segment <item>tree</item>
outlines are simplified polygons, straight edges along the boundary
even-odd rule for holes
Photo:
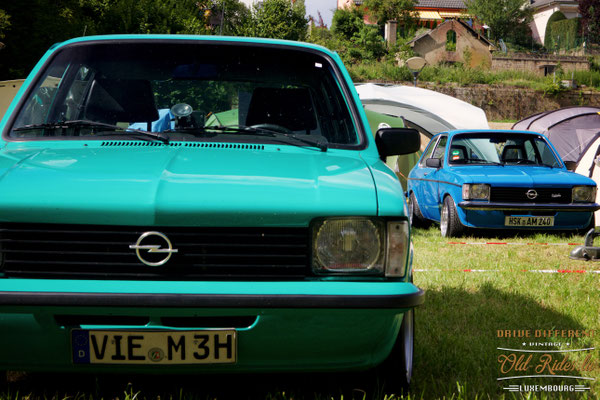
[[[292,3],[290,0],[266,0],[261,3],[255,4],[252,11],[252,20],[245,32],[251,36],[292,40],[305,40],[307,35],[308,21],[305,16],[306,12],[304,0],[297,0]]]
[[[582,36],[584,37],[592,43],[600,43],[600,0],[579,0],[579,12],[581,15],[581,20]]]
[[[378,24],[382,27],[388,21],[393,20],[398,21],[400,25],[410,26],[414,21],[414,13],[417,2],[416,0],[365,0],[363,6],[366,10],[367,14],[376,19]]]
[[[343,39],[350,40],[354,35],[359,33],[361,28],[364,26],[364,14],[362,10],[356,7],[349,8],[339,8],[333,14],[331,30],[333,34]]]
[[[524,5],[524,0],[465,0],[465,4],[468,8],[469,13],[477,17],[478,20],[490,27],[490,35],[494,40],[503,39],[513,42],[517,42],[528,39],[523,37],[523,31],[529,32],[527,25],[532,21],[533,16],[533,12],[531,8]]]
[[[57,0],[53,1],[39,0],[19,0],[21,1],[3,2],[3,8],[5,14],[10,15],[10,28],[2,32],[5,36],[2,40],[6,47],[0,53],[0,80],[9,79],[24,78],[39,59],[51,45],[82,34],[84,26],[78,18],[79,0]]]
[[[5,36],[4,32],[9,28],[11,24],[10,21],[10,16],[2,9],[0,9],[0,38],[2,38]]]
[[[243,36],[247,26],[250,22],[251,16],[251,11],[242,3],[238,0],[215,0],[213,3],[214,10],[218,15],[223,14],[222,33],[220,26],[218,33],[223,35],[234,36]]]

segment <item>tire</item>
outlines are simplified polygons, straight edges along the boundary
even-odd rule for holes
[[[427,220],[423,216],[421,212],[415,197],[414,192],[411,192],[409,196],[408,203],[408,209],[409,219],[411,226],[424,228],[428,226]]]
[[[450,196],[445,196],[441,212],[440,221],[440,229],[442,237],[453,237],[460,236],[465,230],[465,228],[460,221],[456,209],[454,202]]]
[[[414,340],[414,308],[405,313],[403,319],[396,343],[387,359],[380,365],[378,369],[383,382],[383,392],[387,394],[395,394],[399,397],[408,392],[412,376],[413,368]]]
[[[576,234],[584,236],[592,229],[595,229],[596,224],[595,217],[595,213],[592,213],[592,217],[590,223],[584,228],[576,230]]]

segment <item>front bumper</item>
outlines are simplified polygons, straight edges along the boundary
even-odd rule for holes
[[[16,279],[0,279],[0,369],[82,371],[96,372],[121,371],[148,373],[244,372],[263,371],[329,371],[366,369],[377,365],[388,356],[396,340],[404,312],[424,302],[424,292],[411,283],[395,282],[146,282],[120,281],[59,281]],[[254,323],[236,328],[238,339],[238,359],[235,364],[219,365],[186,365],[174,366],[152,365],[135,366],[115,365],[76,365],[72,363],[71,329],[108,330],[199,330],[231,327],[193,325],[173,327],[164,321],[176,319],[193,321],[218,320],[233,320],[248,316]],[[121,321],[118,325],[109,321]]]
[[[594,203],[584,203],[580,204],[574,203],[568,204],[546,203],[506,203],[494,202],[472,201],[463,201],[458,204],[463,210],[484,210],[507,211],[516,211],[531,212],[540,211],[573,212],[593,212],[600,209],[600,204]]]
[[[530,204],[526,205],[497,203],[469,202],[460,202],[459,206],[465,203],[469,203],[464,207],[457,207],[458,214],[463,225],[474,228],[493,229],[546,230],[573,230],[582,229],[588,227],[592,220],[595,206],[588,206],[568,208],[573,205],[557,205],[567,207],[557,207],[553,204],[544,204],[539,207],[534,207]],[[540,217],[546,216],[554,218],[554,226],[506,226],[506,217]],[[476,203],[473,207],[472,203]]]

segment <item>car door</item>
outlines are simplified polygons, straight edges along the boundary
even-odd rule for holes
[[[439,190],[439,182],[443,167],[448,137],[445,135],[441,135],[430,157],[436,159],[440,159],[440,168],[434,168],[423,165],[423,181],[421,186],[423,191],[421,197],[423,204],[419,204],[421,207],[421,211],[425,217],[432,220],[439,221],[440,217]]]
[[[425,160],[430,158],[440,137],[436,136],[432,138],[419,161],[417,166],[410,172],[409,176],[408,191],[414,193],[419,209],[423,208],[421,205],[423,202],[424,190],[423,186],[427,175],[431,173],[431,169],[425,166]]]

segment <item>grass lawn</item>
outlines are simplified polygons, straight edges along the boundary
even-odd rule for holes
[[[468,237],[450,240],[442,239],[437,228],[413,230],[415,283],[427,291],[426,303],[416,311],[415,368],[411,393],[404,398],[419,399],[555,398],[592,399],[600,397],[600,274],[590,272],[600,270],[600,263],[569,260],[568,255],[574,246],[565,244],[584,241],[581,236],[540,235],[493,237]],[[210,376],[167,378],[160,376],[140,377],[118,376],[88,376],[11,373],[9,386],[0,387],[0,400],[19,399],[66,399],[81,400],[118,398],[122,400],[160,399],[301,399],[346,399],[353,396],[340,394],[339,385],[351,386],[361,375],[304,375]],[[580,385],[590,389],[583,392],[520,394],[504,390],[509,385],[547,386]],[[535,366],[548,362],[541,373],[587,377],[593,380],[540,377],[498,381],[499,378],[521,375],[536,375]],[[543,360],[543,353],[525,353],[497,349],[534,350],[555,350],[591,348],[595,351],[560,353],[551,353]],[[377,388],[368,392],[356,391],[351,393],[358,399],[398,399],[398,396],[386,396]],[[569,331],[580,334],[595,331],[595,336],[568,337]],[[554,336],[558,330],[558,336],[535,337],[536,333],[551,331]],[[558,271],[562,273],[534,272],[530,270]],[[471,244],[489,242],[513,244]],[[499,359],[505,360],[503,372]],[[513,337],[528,333],[530,337]],[[511,331],[511,337],[506,337],[505,331]],[[525,363],[530,354],[532,359]]]
[[[583,237],[544,235],[496,237],[468,237],[450,240],[442,239],[437,228],[414,231],[415,255],[414,259],[415,283],[428,291],[425,305],[418,310],[413,393],[427,398],[458,395],[457,381],[472,399],[477,393],[482,397],[513,396],[503,389],[509,385],[539,385],[580,384],[591,388],[587,396],[596,399],[600,393],[600,367],[598,361],[600,342],[600,275],[590,271],[600,271],[600,263],[570,260],[568,254],[576,246],[560,245],[564,243],[583,242]],[[497,381],[497,378],[519,375],[535,375],[534,367],[540,363],[541,353],[525,353],[496,350],[500,347],[512,349],[545,350],[578,349],[596,347],[595,351],[568,353],[576,369],[565,372],[554,370],[555,375],[572,375],[593,378],[597,381],[550,378],[537,378]],[[502,374],[498,358],[511,355],[534,355],[527,373],[512,371]],[[585,332],[595,331],[596,336],[575,338],[562,337],[562,330]],[[499,336],[498,332],[507,330],[523,334],[530,333],[530,338]],[[535,337],[537,332],[561,330],[557,337]],[[500,242],[521,244],[449,244],[457,241],[469,243]],[[591,353],[593,366],[589,372],[583,363]],[[551,353],[553,360],[562,361],[567,353]],[[563,273],[523,272],[526,270],[561,270]],[[563,393],[565,398],[583,398],[583,393],[573,394]],[[531,343],[554,343],[554,346],[538,346]],[[550,245],[534,245],[528,243],[547,243]],[[509,369],[509,363],[508,358],[504,368]],[[551,374],[546,367],[543,374]],[[467,270],[482,272],[463,272]]]

